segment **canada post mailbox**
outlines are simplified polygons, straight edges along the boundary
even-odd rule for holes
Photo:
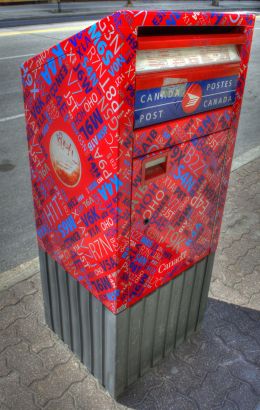
[[[43,287],[47,322],[80,357],[112,394],[117,394],[194,330],[200,321],[205,307],[214,253],[217,245],[240,112],[254,24],[254,15],[157,11],[120,11],[102,20],[27,61],[22,67],[25,111],[37,235],[39,244]],[[117,365],[111,365],[113,357]]]

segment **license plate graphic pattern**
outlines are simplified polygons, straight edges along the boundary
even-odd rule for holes
[[[105,18],[27,61],[21,66],[28,146],[38,245],[51,255],[62,267],[113,312],[117,313],[131,305],[208,253],[216,249],[224,206],[253,32],[254,16],[243,14],[220,14],[213,12],[121,11]],[[135,66],[138,26],[226,26],[243,27],[247,42],[240,47],[241,62],[234,105],[199,114],[189,112],[187,117],[134,132],[135,89]],[[154,152],[156,148],[169,150],[166,174],[143,184],[140,168],[145,154]],[[191,97],[191,102],[186,98],[185,109],[197,104],[196,97]]]

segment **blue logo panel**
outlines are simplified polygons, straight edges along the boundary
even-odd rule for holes
[[[135,128],[141,128],[146,126],[187,116],[231,105],[235,102],[236,89],[238,76],[231,76],[227,77],[199,81],[158,88],[154,88],[146,90],[140,90],[136,92],[135,103]]]

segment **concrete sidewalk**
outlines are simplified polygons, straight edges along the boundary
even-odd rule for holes
[[[112,13],[117,10],[128,8],[126,0],[76,2],[64,3],[61,1],[61,13],[57,13],[57,3],[30,4],[6,6],[0,7],[0,27],[11,27],[19,25],[42,24],[46,21],[52,23],[71,21],[81,21],[91,17],[97,19]],[[153,9],[188,10],[192,10],[196,11],[201,10],[234,11],[241,11],[260,12],[260,1],[256,0],[241,1],[233,0],[220,0],[219,8],[212,6],[212,2],[209,0],[188,1],[190,0],[174,0],[166,1],[148,0],[138,1],[132,0],[133,5],[132,9],[140,10],[145,9],[149,10]]]
[[[156,367],[131,387],[117,403],[112,399],[71,352],[48,328],[44,323],[42,298],[39,273],[33,271],[33,266],[37,268],[37,261],[10,272],[5,283],[0,282],[0,364],[0,410],[26,410],[35,409],[72,410],[106,410],[131,408],[143,410],[169,410],[221,409],[230,410],[260,410],[260,236],[260,157],[232,172],[222,228],[222,232],[215,262],[208,306],[202,329],[173,353],[160,365]],[[26,268],[30,273],[31,277],[26,277]]]

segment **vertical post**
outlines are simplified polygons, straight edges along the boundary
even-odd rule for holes
[[[61,0],[57,0],[58,12],[59,14],[61,11]]]

